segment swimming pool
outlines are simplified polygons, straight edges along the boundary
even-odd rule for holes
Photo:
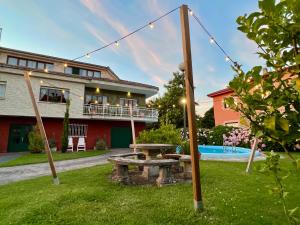
[[[220,146],[200,145],[199,144],[198,149],[201,154],[201,159],[208,160],[216,160],[237,161],[247,161],[250,155],[251,149],[247,148],[240,147]],[[255,155],[255,159],[262,159],[264,158],[262,154],[260,152],[256,151]]]

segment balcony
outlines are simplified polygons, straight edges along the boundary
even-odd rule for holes
[[[92,118],[102,119],[121,120],[130,120],[131,116],[130,109],[129,107],[112,105],[90,104],[85,104],[83,110],[83,114]],[[157,122],[158,120],[158,112],[157,110],[153,108],[139,107],[133,107],[132,110],[132,116],[134,120],[134,121],[153,122]]]

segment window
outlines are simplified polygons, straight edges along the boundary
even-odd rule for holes
[[[45,69],[45,64],[41,62],[38,62],[37,67],[37,68],[42,70]]]
[[[40,96],[39,100],[41,101],[50,102],[65,103],[69,98],[69,90],[61,89],[57,89],[45,87],[41,87],[40,92]]]
[[[5,98],[6,86],[6,82],[4,82],[0,81],[0,99],[4,99]]]
[[[32,68],[36,68],[37,66],[37,62],[36,61],[28,60],[27,63],[27,67]]]
[[[18,66],[31,68],[32,69],[40,69],[42,70],[46,68],[50,71],[53,71],[54,65],[51,63],[39,62],[34,60],[24,59],[12,57],[9,56],[7,60],[7,64],[12,65]]]
[[[65,69],[65,73],[68,74],[79,75],[85,77],[87,76],[88,77],[101,78],[101,72],[99,71],[86,70],[86,69],[75,67],[66,67]]]
[[[8,57],[8,59],[7,63],[10,65],[16,65],[14,66],[18,65],[18,59],[13,57]]]
[[[72,74],[72,67],[66,67],[65,69],[65,73],[68,74]]]
[[[123,106],[131,106],[129,105],[133,106],[137,106],[138,104],[137,105],[137,101],[138,100],[134,99],[120,98],[120,105]]]
[[[26,60],[23,59],[19,59],[19,61],[18,65],[21,66],[26,67]]]
[[[85,98],[85,103],[88,104],[105,104],[105,106],[108,102],[108,98],[107,96],[97,95],[86,95]]]
[[[80,76],[87,76],[87,70],[83,69],[79,69],[81,70],[78,72],[80,72]]]
[[[86,137],[87,135],[88,125],[80,124],[69,124],[69,136],[74,137]]]
[[[89,76],[87,77],[93,77],[93,71],[88,71],[87,75]]]
[[[96,78],[100,78],[101,77],[101,73],[97,71],[94,72],[94,77]]]

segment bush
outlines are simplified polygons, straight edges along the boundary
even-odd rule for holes
[[[207,144],[210,145],[215,145],[222,146],[223,144],[223,135],[226,135],[235,128],[231,127],[225,126],[222,125],[219,125],[219,126],[214,127],[209,133],[207,137]]]
[[[55,137],[53,134],[52,136],[48,141],[50,149],[55,148],[56,148],[56,142]]]
[[[38,128],[35,126],[33,130],[29,133],[28,137],[29,141],[29,147],[28,147],[31,153],[41,153],[44,149],[44,142],[42,138]]]
[[[210,133],[210,130],[209,129],[199,128],[197,134],[198,144],[203,145],[207,145],[208,143],[208,137]]]
[[[104,138],[100,138],[98,137],[96,141],[95,148],[95,150],[103,150],[107,149],[107,144],[105,139]]]
[[[180,145],[181,141],[180,130],[178,129],[173,125],[167,124],[169,125],[162,125],[160,128],[156,129],[152,129],[148,131],[145,130],[141,132],[140,133],[136,141],[138,143],[142,143],[147,144],[145,143],[167,144]]]

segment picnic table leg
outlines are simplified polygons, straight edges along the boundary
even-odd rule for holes
[[[171,165],[163,165],[159,166],[159,176],[156,181],[157,185],[160,187],[164,185],[173,183],[174,181],[173,175],[171,171]]]
[[[128,184],[129,182],[128,165],[123,165],[117,164],[116,167],[116,179],[117,181],[122,183],[124,184]]]

